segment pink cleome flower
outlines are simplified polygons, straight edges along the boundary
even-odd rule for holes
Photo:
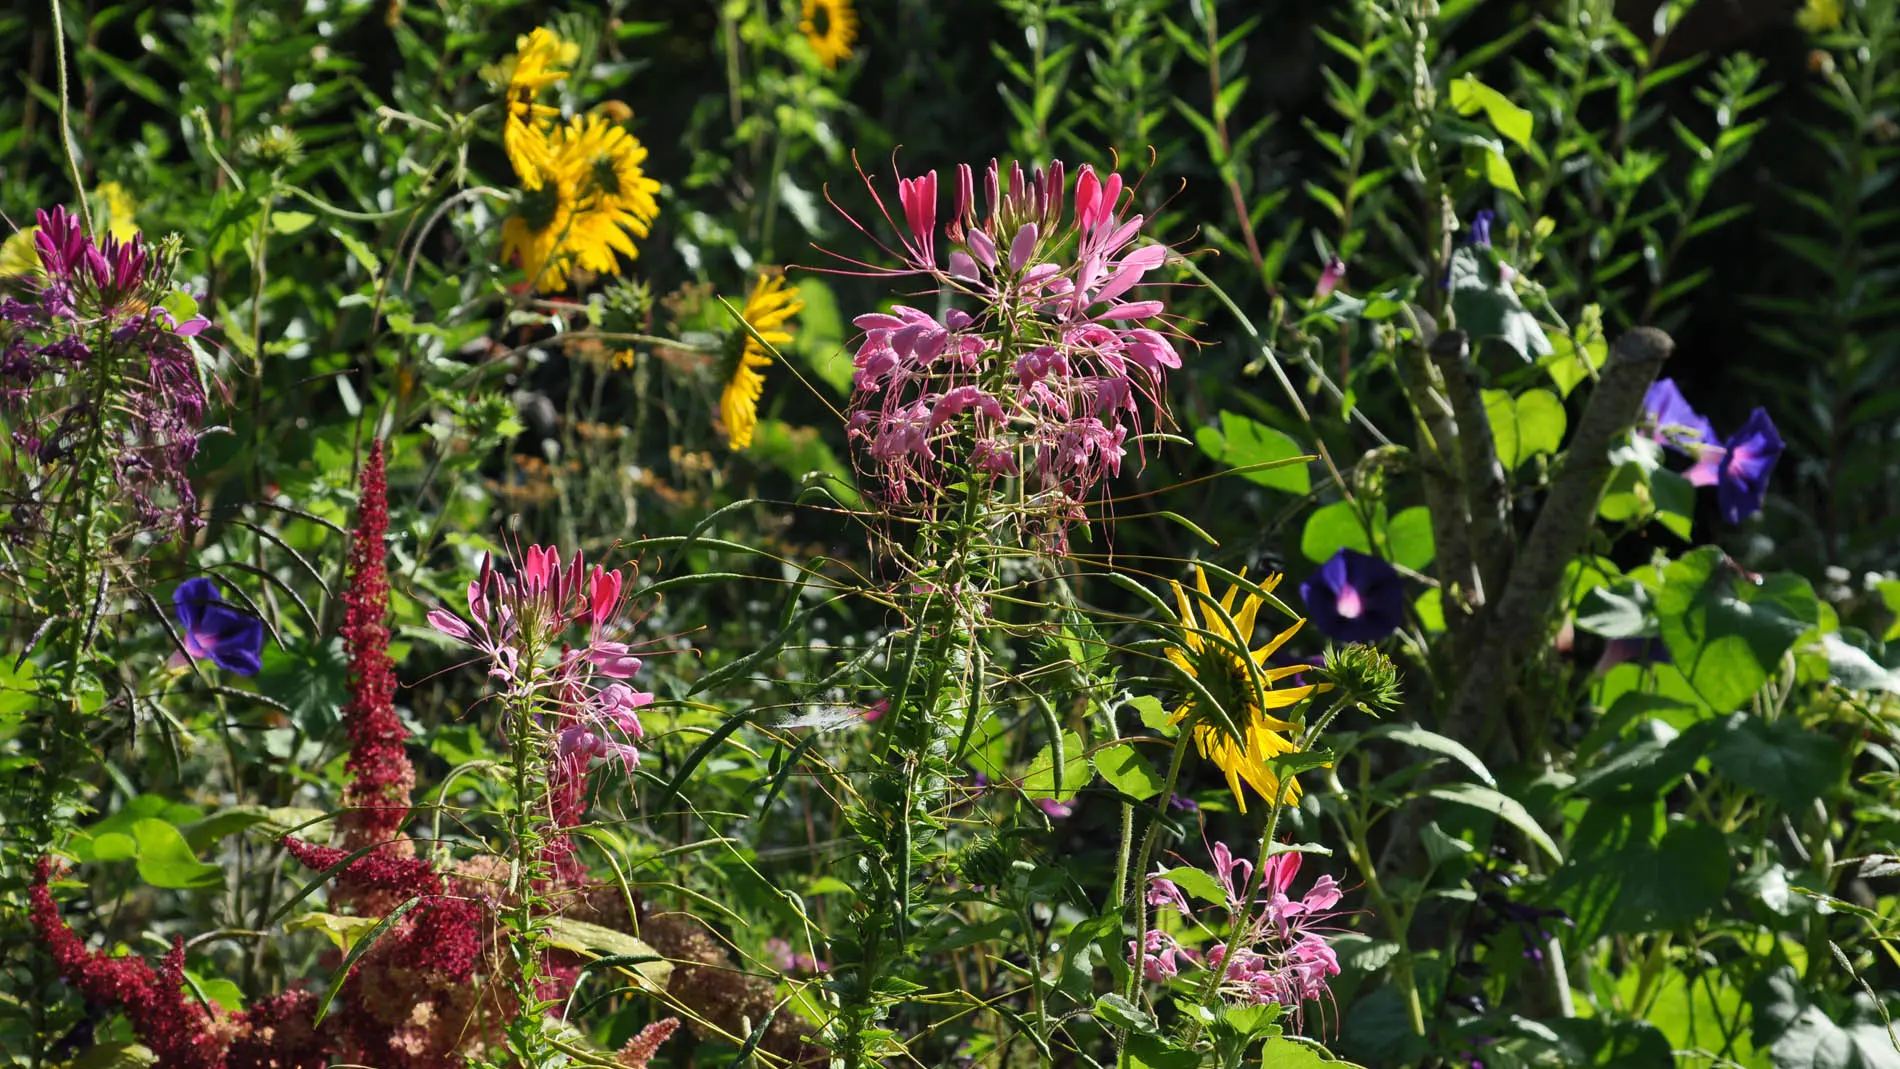
[[[979,218],[972,167],[959,165],[951,210],[939,230],[937,172],[897,183],[904,224],[895,268],[852,262],[863,274],[927,277],[948,309],[939,317],[905,304],[854,318],[863,335],[855,355],[850,436],[860,444],[882,497],[891,505],[930,501],[935,489],[971,476],[1022,478],[1029,493],[1026,509],[1041,514],[1041,527],[1059,549],[1064,526],[1082,517],[1081,507],[1102,480],[1119,474],[1130,438],[1138,438],[1165,419],[1165,374],[1182,366],[1173,337],[1147,324],[1164,311],[1160,300],[1127,300],[1129,293],[1168,258],[1165,246],[1135,246],[1144,217],[1125,212],[1122,178],[1082,167],[1070,192],[1061,161],[1026,175],[1019,164],[1005,172],[992,160],[985,178],[988,214]],[[897,224],[872,186],[872,197],[894,229]],[[940,235],[949,255],[938,257]]]
[[[1177,976],[1184,961],[1218,972],[1219,992],[1226,1001],[1242,1004],[1274,1003],[1295,1009],[1328,995],[1328,980],[1341,972],[1337,957],[1320,926],[1332,918],[1343,893],[1332,875],[1321,876],[1298,900],[1288,894],[1301,865],[1299,853],[1276,854],[1268,860],[1257,896],[1249,902],[1245,892],[1253,874],[1253,863],[1234,856],[1224,843],[1213,846],[1214,882],[1225,898],[1225,916],[1209,921],[1199,920],[1178,886],[1159,871],[1149,876],[1147,900],[1151,906],[1178,914],[1188,925],[1197,925],[1214,937],[1225,937],[1236,917],[1243,918],[1239,944],[1232,949],[1224,942],[1215,942],[1203,956],[1181,946],[1174,934],[1159,927],[1149,929],[1141,945],[1129,941],[1129,964],[1140,966],[1149,981],[1164,982]]]

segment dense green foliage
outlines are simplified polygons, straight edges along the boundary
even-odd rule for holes
[[[84,235],[108,262],[137,233],[149,258],[114,275],[22,233],[0,255],[0,1052],[20,1066],[901,1066],[1715,1066],[1900,1069],[1900,464],[1900,0],[1818,0],[1758,17],[1749,4],[1591,0],[710,0],[552,5],[505,0],[21,3],[0,15],[17,90],[0,97],[0,208],[15,228]]]

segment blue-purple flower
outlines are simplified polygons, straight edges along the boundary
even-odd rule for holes
[[[1300,592],[1314,624],[1327,636],[1339,642],[1373,642],[1393,632],[1402,624],[1405,604],[1404,586],[1397,572],[1383,560],[1343,547],[1300,586]]]
[[[1663,377],[1649,387],[1643,402],[1643,419],[1639,429],[1644,436],[1691,456],[1700,456],[1702,446],[1715,444],[1717,439],[1711,423],[1688,403],[1673,379]]]
[[[1785,446],[1766,410],[1757,407],[1738,432],[1719,442],[1710,422],[1691,407],[1672,379],[1662,379],[1653,384],[1645,395],[1641,434],[1696,459],[1696,463],[1683,474],[1693,486],[1716,486],[1719,506],[1725,522],[1735,525],[1760,510],[1768,479]]]
[[[182,628],[185,652],[192,658],[209,658],[222,668],[243,675],[253,675],[259,671],[265,629],[261,620],[224,602],[214,580],[198,576],[181,583],[174,593],[174,607]]]
[[[1770,475],[1784,448],[1784,443],[1767,412],[1758,406],[1750,415],[1741,428],[1725,442],[1718,463],[1717,478],[1718,504],[1725,521],[1734,526],[1760,510]]]
[[[1495,215],[1489,208],[1476,212],[1469,228],[1468,244],[1484,248],[1492,248],[1491,227]]]

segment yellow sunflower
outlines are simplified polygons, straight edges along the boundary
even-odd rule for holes
[[[545,161],[531,165],[538,177],[519,197],[515,212],[503,223],[502,259],[518,261],[534,289],[564,291],[568,273],[576,267],[601,274],[618,274],[620,256],[637,257],[636,236],[644,238],[658,212],[659,183],[645,176],[640,165],[648,153],[638,140],[624,130],[598,115],[571,119],[550,136],[531,128],[527,138],[540,141],[537,155]]]
[[[517,262],[526,275],[531,289],[560,291],[566,288],[566,273],[572,265],[571,238],[574,228],[574,210],[578,187],[570,168],[559,167],[548,146],[546,137],[540,130],[528,129],[527,136],[538,143],[533,157],[539,160],[528,165],[536,177],[532,183],[524,178],[523,185],[527,187],[517,200],[514,212],[502,223],[502,260]]]
[[[137,203],[126,189],[118,182],[109,181],[100,184],[93,193],[96,221],[107,233],[121,241],[128,241],[139,232],[136,220]]]
[[[803,16],[799,27],[820,60],[829,69],[835,70],[839,63],[850,56],[857,37],[857,19],[850,0],[803,0]]]
[[[1299,619],[1258,649],[1248,650],[1263,597],[1251,593],[1234,608],[1240,587],[1232,586],[1220,600],[1218,614],[1171,582],[1180,609],[1182,647],[1168,649],[1168,657],[1183,671],[1195,678],[1231,717],[1237,736],[1216,718],[1201,715],[1199,695],[1192,695],[1172,714],[1171,723],[1187,721],[1201,755],[1223,771],[1243,815],[1247,810],[1243,782],[1263,798],[1274,800],[1280,789],[1280,781],[1268,762],[1278,755],[1296,751],[1297,744],[1283,733],[1298,730],[1295,724],[1270,715],[1270,711],[1293,706],[1330,685],[1308,685],[1276,689],[1273,683],[1312,668],[1306,665],[1267,668],[1266,661],[1300,630],[1306,620]],[[1203,596],[1213,598],[1204,570],[1196,566],[1196,587]],[[1270,594],[1283,577],[1275,574],[1258,585]],[[1286,783],[1288,799],[1298,798],[1300,789],[1296,779]],[[1239,654],[1247,649],[1251,664]],[[1232,619],[1231,630],[1221,613]]]
[[[720,401],[721,417],[727,432],[729,448],[736,451],[748,448],[753,439],[764,381],[761,371],[773,363],[762,344],[748,332],[740,330],[734,333],[729,344],[730,357],[724,378],[725,384]],[[774,347],[782,347],[791,343],[793,335],[784,324],[804,307],[794,288],[788,287],[782,273],[762,274],[741,312],[746,322]]]
[[[559,116],[558,108],[538,102],[541,91],[565,79],[569,71],[560,68],[578,58],[578,47],[544,28],[538,28],[517,39],[517,53],[503,62],[501,72],[507,83],[507,114],[503,137],[504,149],[526,190],[538,189],[548,170],[548,140],[540,135],[542,124]]]
[[[602,274],[618,274],[617,253],[635,259],[638,251],[632,237],[646,238],[659,210],[655,197],[661,186],[643,173],[641,165],[649,153],[628,131],[597,114],[571,120],[550,138],[550,148],[560,167],[572,172],[577,192],[573,235],[568,240],[580,267]]]

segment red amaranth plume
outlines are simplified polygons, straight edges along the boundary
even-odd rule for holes
[[[355,859],[336,876],[338,888],[354,893],[384,892],[405,897],[443,895],[443,881],[427,860],[415,858],[392,857],[371,853]],[[353,852],[340,848],[322,846],[287,836],[281,840],[286,850],[302,864],[313,871],[325,871],[344,861]]]
[[[396,844],[408,813],[415,773],[403,747],[408,734],[393,705],[397,679],[387,649],[390,637],[386,544],[388,520],[384,443],[378,439],[372,441],[360,482],[357,524],[349,550],[345,616],[340,632],[348,649],[351,697],[342,714],[351,745],[346,765],[350,777],[342,797],[347,810],[339,819],[343,845],[348,851],[379,843],[379,852],[403,852]]]
[[[156,971],[143,959],[90,951],[63,918],[50,890],[51,860],[42,857],[30,890],[32,921],[61,974],[88,1002],[102,1006],[121,1005],[136,1034],[166,1069],[321,1069],[330,1055],[313,1022],[316,999],[306,991],[292,991],[264,1001],[243,1013],[217,1016],[185,993],[183,940],[176,940]]]

